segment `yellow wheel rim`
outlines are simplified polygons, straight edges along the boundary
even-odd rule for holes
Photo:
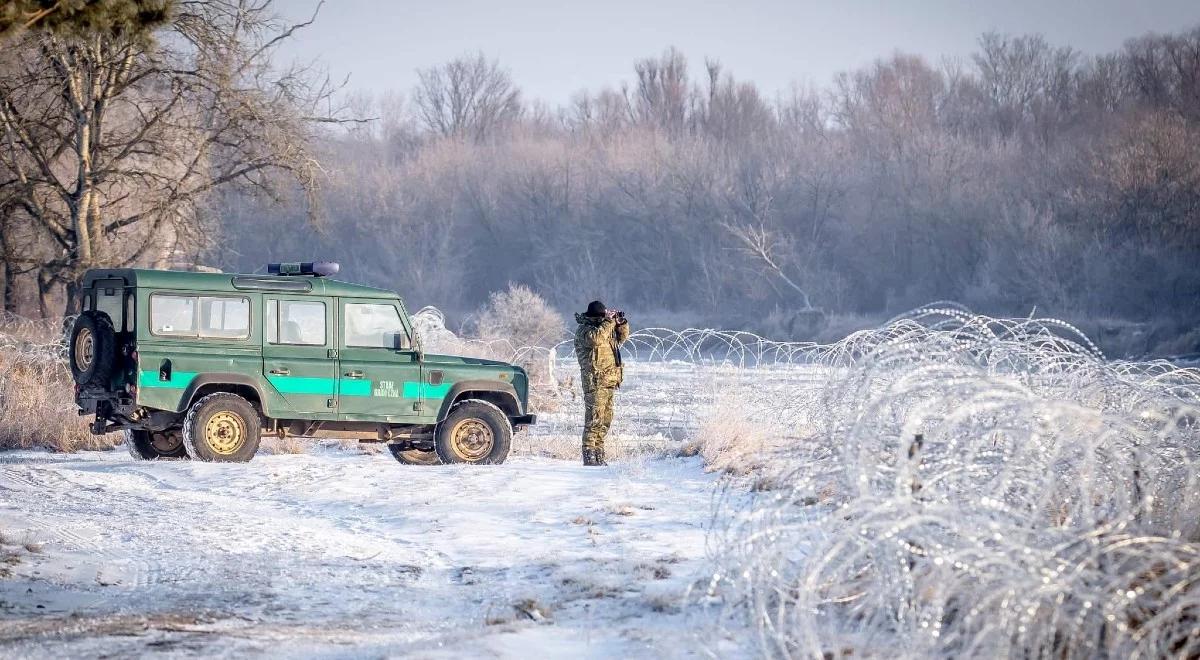
[[[240,416],[235,413],[227,411],[221,411],[212,415],[204,426],[204,438],[206,443],[213,452],[222,455],[234,454],[244,445],[247,435],[246,423]]]
[[[86,371],[91,365],[94,355],[94,337],[92,331],[87,328],[82,328],[75,338],[75,362],[76,366],[79,371]]]
[[[473,462],[483,459],[491,453],[494,445],[494,437],[490,427],[482,421],[477,419],[467,419],[456,424],[451,433],[451,447],[458,458],[465,461]]]

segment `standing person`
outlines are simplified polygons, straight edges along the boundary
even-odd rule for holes
[[[574,347],[581,370],[581,380],[585,401],[585,423],[582,441],[583,464],[589,466],[606,466],[604,458],[604,441],[612,422],[614,392],[622,383],[623,371],[620,347],[629,337],[630,329],[623,312],[607,309],[601,301],[592,301],[584,314],[575,314],[578,326],[574,336]]]

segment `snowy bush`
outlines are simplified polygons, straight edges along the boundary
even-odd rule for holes
[[[825,385],[760,397],[759,408],[791,430],[786,442],[770,444],[755,463],[770,466],[775,488],[745,506],[725,504],[717,517],[725,522],[708,595],[726,602],[725,620],[735,631],[748,624],[762,654],[783,657],[817,657],[849,648],[895,656],[1028,657],[1189,657],[1200,653],[1200,410],[1200,372],[1160,363],[1107,362],[1091,342],[1065,324],[1050,320],[1002,321],[947,308],[919,310],[878,330],[859,332],[833,345],[800,349],[827,374]]]
[[[555,348],[566,339],[566,330],[561,316],[533,291],[522,285],[510,285],[507,290],[492,293],[487,304],[476,313],[468,327],[469,332],[459,335],[447,329],[444,315],[434,307],[426,307],[413,315],[414,326],[425,350],[511,362],[525,367],[530,379],[530,395],[532,406],[541,412],[558,409],[562,386],[556,377]]]
[[[547,304],[543,298],[526,286],[517,284],[510,284],[506,290],[491,293],[487,304],[480,308],[475,317],[476,337],[485,342],[506,342],[513,347],[535,347],[550,348],[562,341],[567,334],[562,315]]]

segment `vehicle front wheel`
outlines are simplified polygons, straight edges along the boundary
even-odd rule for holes
[[[188,452],[194,459],[213,462],[247,462],[256,454],[260,443],[261,421],[260,415],[251,403],[238,395],[226,392],[218,392],[204,397],[194,403],[185,417],[182,435]]]
[[[489,403],[477,400],[470,400],[455,405],[449,412],[445,420],[438,424],[435,433],[435,444],[436,452],[442,463],[502,464],[509,453],[512,437],[512,427],[503,411]]]
[[[397,444],[387,444],[388,448],[393,457],[400,463],[408,465],[438,465],[441,461],[435,451],[427,451],[416,449],[403,449],[403,445]]]
[[[124,431],[124,442],[131,456],[136,460],[173,459],[185,459],[189,457],[184,443],[181,429],[174,428],[162,431],[153,431],[128,429]]]

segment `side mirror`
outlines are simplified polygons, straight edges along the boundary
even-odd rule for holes
[[[393,335],[393,347],[395,351],[412,351],[412,344],[406,332],[398,332]]]
[[[418,342],[414,342],[410,337],[407,332],[398,332],[393,335],[393,347],[396,352],[415,353],[416,362],[422,361],[424,357],[422,349]]]

